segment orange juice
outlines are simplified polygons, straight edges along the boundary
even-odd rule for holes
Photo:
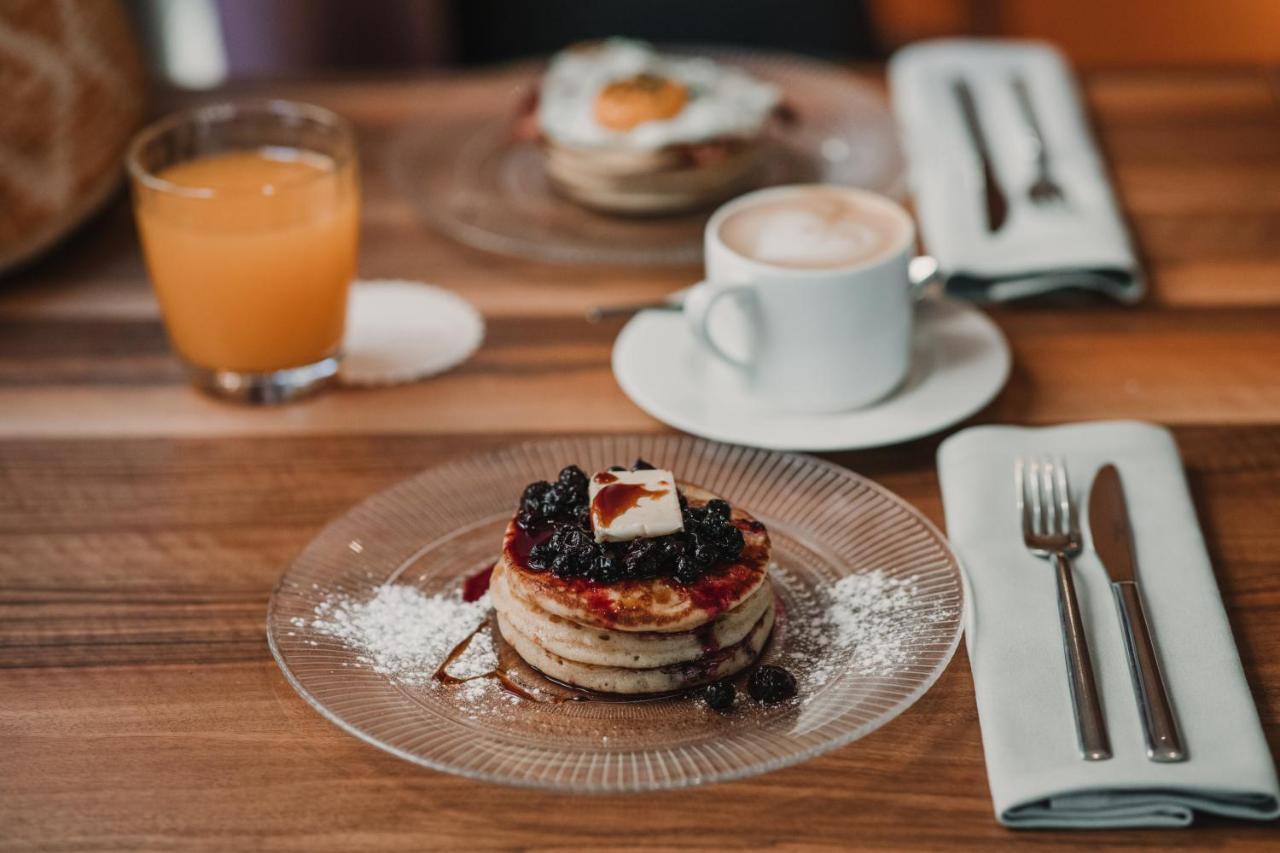
[[[136,187],[135,208],[149,271],[174,348],[191,364],[213,370],[261,373],[309,365],[336,354],[342,341],[348,288],[355,273],[359,211],[358,184],[354,157],[340,163],[325,155],[294,148],[272,147],[212,154],[172,165],[157,173],[158,182]]]

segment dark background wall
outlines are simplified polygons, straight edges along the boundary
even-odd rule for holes
[[[834,58],[869,57],[876,51],[864,4],[852,0],[610,0],[596,3],[585,0],[454,0],[453,9],[456,25],[458,61],[471,64],[551,52],[575,41],[621,34],[659,42],[719,43],[784,49]]]
[[[473,66],[553,52],[575,41],[621,35],[668,43],[729,44],[788,50],[836,59],[865,58],[879,54],[865,3],[860,0],[125,0],[157,76],[181,83],[176,68],[202,64],[198,57],[208,57],[205,85],[227,78],[291,78],[407,70],[452,65]]]

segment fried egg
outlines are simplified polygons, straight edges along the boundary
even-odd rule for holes
[[[727,137],[753,137],[760,133],[781,98],[778,88],[710,59],[659,54],[649,44],[617,38],[565,49],[554,56],[540,84],[537,116],[540,130],[551,141],[568,146],[655,149],[674,144],[696,143]]]

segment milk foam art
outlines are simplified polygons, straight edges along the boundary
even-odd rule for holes
[[[755,238],[750,254],[762,262],[834,266],[850,262],[872,251],[883,242],[877,232],[862,223],[849,219],[831,220],[806,209],[777,210],[768,214]]]

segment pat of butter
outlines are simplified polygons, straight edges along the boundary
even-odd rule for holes
[[[597,542],[620,542],[662,536],[683,530],[683,520],[674,475],[670,470],[649,470],[599,472],[591,478],[589,489],[592,527]]]

